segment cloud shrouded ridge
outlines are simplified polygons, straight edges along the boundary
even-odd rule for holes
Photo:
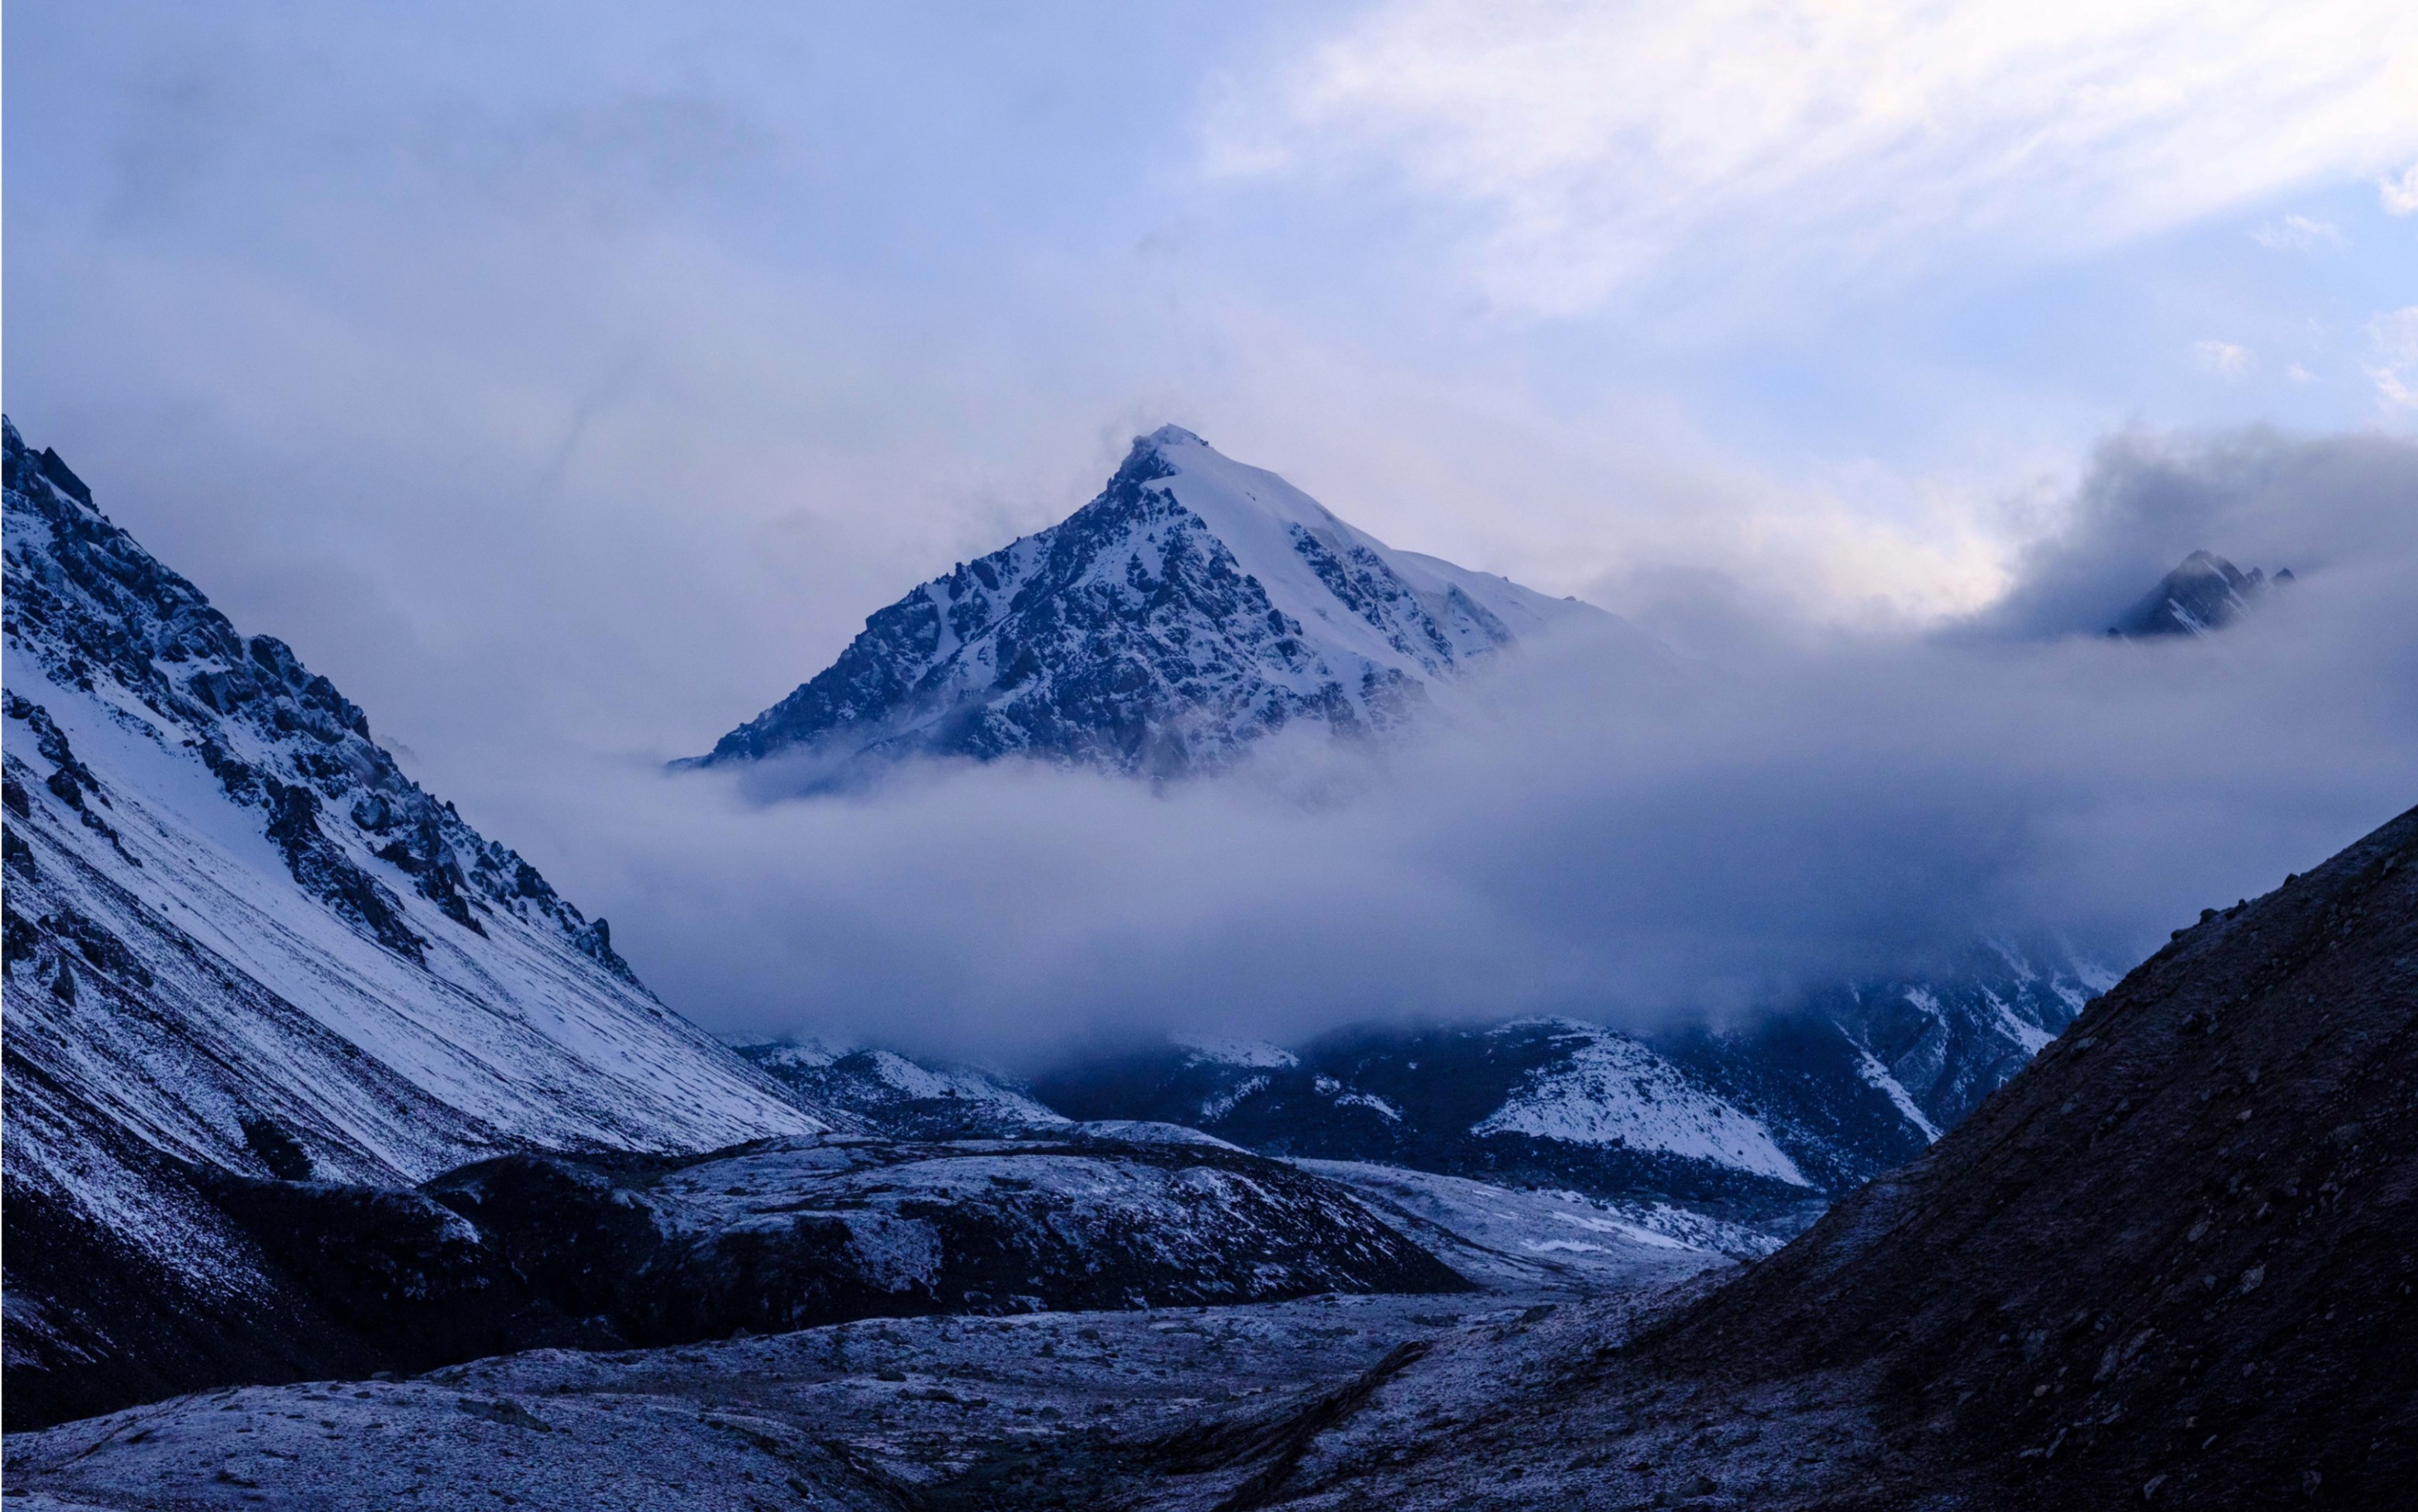
[[[1868,971],[1921,970],[1985,938],[2059,939],[2121,966],[2208,906],[2262,891],[2418,798],[2418,622],[2406,611],[2418,548],[2418,447],[2376,436],[2306,441],[2257,434],[2187,442],[2132,436],[2104,448],[2067,535],[2041,549],[2002,610],[1962,635],[1737,639],[1718,664],[1638,656],[1578,643],[1531,649],[1486,689],[1492,714],[1453,724],[1365,764],[1318,741],[1272,751],[1253,774],[1167,788],[1022,764],[910,768],[866,795],[762,804],[716,776],[666,780],[630,767],[557,785],[556,863],[615,919],[616,939],[669,1000],[717,1027],[811,1030],[966,1053],[1041,1055],[1071,1035],[1164,1030],[1293,1039],[1351,1019],[1558,1013],[1615,1022],[1770,1006],[1806,985]],[[2299,578],[2236,628],[2205,641],[2152,646],[2104,640],[2104,620],[2196,545]]]

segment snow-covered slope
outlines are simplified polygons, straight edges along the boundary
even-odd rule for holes
[[[1558,1064],[1531,1073],[1504,1103],[1470,1130],[1475,1135],[1513,1134],[1568,1142],[1629,1148],[1704,1161],[1803,1187],[1812,1184],[1754,1118],[1694,1084],[1677,1067],[1642,1043],[1591,1026],[1560,1024],[1578,1042]]]
[[[55,454],[30,452],[6,426],[6,1163],[11,1370],[45,1336],[68,1348],[98,1323],[46,1292],[31,1266],[65,1286],[106,1264],[137,1266],[116,1283],[238,1304],[261,1283],[256,1259],[220,1224],[192,1173],[209,1170],[405,1184],[502,1150],[698,1150],[823,1127],[793,1098],[654,999],[612,950],[604,922],[587,920],[522,859],[420,789],[372,738],[366,716],[271,637],[243,637],[193,588],[106,519]]]
[[[996,1073],[967,1065],[916,1061],[888,1049],[828,1045],[819,1041],[742,1036],[727,1041],[742,1057],[808,1105],[838,1116],[851,1115],[870,1130],[897,1138],[1006,1134],[1039,1128],[1065,1127],[1070,1122],[1033,1099],[1020,1085]]]
[[[1471,669],[1548,628],[1583,621],[1617,633],[1619,622],[1576,601],[1551,599],[1501,578],[1383,545],[1272,473],[1232,462],[1191,433],[1170,425],[1138,440],[1104,492],[1064,522],[929,582],[878,614],[831,667],[717,743],[703,764],[792,756],[813,774],[836,774],[865,759],[918,753],[985,758],[1021,754],[1161,776],[1217,766],[1270,732],[1306,720],[1344,735],[1395,730]]]

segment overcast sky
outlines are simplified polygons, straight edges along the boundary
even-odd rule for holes
[[[274,631],[365,706],[414,772],[588,902],[665,912],[660,878],[703,859],[641,861],[654,761],[700,750],[828,662],[870,612],[933,573],[1063,516],[1094,492],[1133,435],[1171,420],[1292,481],[1377,537],[1626,612],[1691,655],[1734,653],[1741,618],[1793,645],[1853,643],[1800,687],[1967,620],[2029,629],[2201,544],[2267,567],[2352,555],[2411,498],[2395,449],[2418,433],[2418,10],[2388,0],[2084,4],[571,6],[18,3],[6,46],[6,405],[31,442],[58,448],[118,519],[250,629]],[[706,1020],[815,1015],[882,991],[946,994],[873,974],[796,990],[711,977],[695,940],[616,919],[666,997]],[[2323,817],[2242,859],[2244,870],[2339,831],[2390,790],[2365,733],[2319,718]],[[2270,486],[2285,474],[2344,491],[2307,524]],[[964,787],[882,810],[899,826],[941,826]],[[1896,663],[1906,699],[1939,699],[1967,679]],[[795,900],[867,862],[808,878],[721,877]],[[1232,938],[1233,914],[1201,905],[1201,939]],[[1031,919],[983,915],[967,928],[1029,935]],[[896,879],[924,907],[942,875]],[[1061,918],[1105,897],[1070,882]],[[608,801],[635,833],[604,847]]]

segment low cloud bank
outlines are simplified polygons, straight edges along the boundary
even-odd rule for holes
[[[544,807],[565,891],[613,918],[617,940],[667,1000],[715,1030],[807,1031],[1008,1061],[1041,1060],[1079,1037],[1172,1030],[1296,1039],[1353,1019],[1557,1013],[1620,1023],[1775,1005],[1814,981],[1935,964],[1985,938],[2054,939],[2123,968],[2204,908],[2267,890],[2418,799],[2418,446],[2374,436],[2297,440],[2260,434],[2187,444],[2130,438],[2104,448],[2067,532],[2039,547],[2014,592],[1982,620],[1928,637],[1845,640],[1768,634],[1713,664],[1567,644],[1523,653],[1482,689],[1484,707],[1370,760],[1287,741],[1238,776],[1164,789],[1018,764],[909,770],[867,794],[764,803],[719,771],[666,777],[634,764],[563,787]],[[2196,546],[2300,578],[2233,630],[2203,641],[2110,643],[2096,632]]]

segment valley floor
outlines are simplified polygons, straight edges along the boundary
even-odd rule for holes
[[[1406,1172],[1325,1167],[1486,1290],[1445,1296],[1324,1296],[1253,1306],[882,1320],[672,1349],[599,1353],[549,1350],[483,1360],[411,1378],[230,1388],[183,1397],[8,1440],[6,1487],[10,1508],[479,1507],[941,1508],[1260,1504],[1380,1396],[1427,1403],[1468,1388],[1470,1362],[1514,1369],[1531,1333],[1578,1326],[1610,1338],[1660,1300],[1691,1292],[1731,1268],[1715,1253],[1647,1230],[1595,1203]],[[1411,1407],[1419,1434],[1442,1428],[1442,1405]]]

